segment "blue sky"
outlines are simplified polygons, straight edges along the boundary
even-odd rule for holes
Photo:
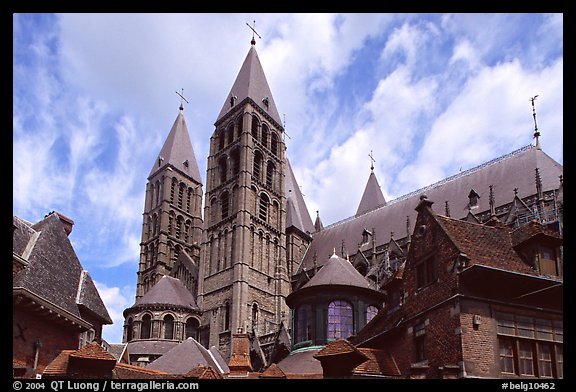
[[[59,211],[76,221],[70,238],[84,268],[90,272],[116,324],[104,329],[104,338],[111,342],[121,341],[122,311],[134,303],[146,178],[178,113],[180,99],[174,92],[183,89],[188,102],[184,112],[201,174],[205,178],[208,145],[214,123],[250,46],[251,32],[246,25],[256,19],[257,50],[280,114],[285,115],[287,152],[313,220],[318,209],[325,225],[354,215],[370,172],[370,150],[375,158],[375,172],[387,201],[532,143],[533,125],[530,97],[537,95],[536,106],[541,145],[548,155],[563,164],[563,15],[557,14],[160,14],[14,14],[13,23],[13,214],[35,223],[52,210]]]

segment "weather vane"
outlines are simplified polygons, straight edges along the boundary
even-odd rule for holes
[[[183,88],[181,89],[182,93],[177,92],[175,92],[179,97],[180,95],[181,101],[179,109],[182,111],[183,111],[183,104],[184,100],[188,105],[189,103],[185,97],[184,98],[183,91],[184,90]]]
[[[255,27],[255,19],[253,22],[253,26],[250,26],[247,22],[246,24],[253,32],[253,34],[251,42],[252,45],[255,45],[256,41],[255,40],[254,35],[258,36],[261,40],[263,38],[256,32]]]

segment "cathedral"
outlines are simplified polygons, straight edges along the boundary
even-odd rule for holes
[[[182,105],[147,178],[135,303],[124,311],[124,337],[131,363],[154,368],[153,362],[190,338],[199,343],[214,364],[231,361],[235,335],[249,335],[252,366],[256,372],[277,363],[285,373],[297,373],[299,368],[322,369],[326,345],[359,335],[372,343],[379,332],[370,331],[388,314],[412,301],[401,280],[406,281],[411,244],[427,235],[430,223],[422,224],[422,214],[429,213],[450,239],[449,225],[467,225],[486,227],[502,226],[514,231],[535,221],[549,234],[531,270],[556,282],[562,278],[562,248],[557,240],[563,233],[563,167],[543,152],[535,132],[535,143],[391,201],[385,200],[373,169],[370,173],[355,215],[325,228],[318,214],[312,221],[290,163],[284,140],[285,130],[253,42],[214,124],[204,184],[190,138]],[[425,262],[414,269],[417,291],[440,279],[433,263]],[[473,255],[461,253],[452,271],[457,271]],[[349,348],[365,356],[372,349]],[[400,367],[391,373],[405,374]]]

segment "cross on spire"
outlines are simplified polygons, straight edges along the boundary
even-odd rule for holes
[[[262,39],[262,37],[256,32],[255,27],[255,19],[253,22],[253,26],[250,26],[247,22],[246,25],[252,30],[253,34],[251,42],[251,45],[255,45],[256,43],[254,36],[255,35]]]
[[[184,97],[183,93],[184,89],[183,88],[181,89],[182,93],[177,92],[175,92],[179,97],[180,95],[181,101],[180,105],[179,110],[183,111],[183,104],[184,100],[188,105],[189,103],[185,97]]]
[[[540,149],[539,139],[540,133],[538,130],[536,118],[536,114],[534,101],[537,99],[538,95],[535,95],[535,96],[528,99],[531,101],[533,111],[534,129],[534,133],[533,137],[537,140],[535,141],[537,149]]]
[[[375,170],[374,169],[374,167],[375,159],[373,158],[373,154],[372,149],[370,153],[368,156],[370,157],[371,161],[371,171]]]

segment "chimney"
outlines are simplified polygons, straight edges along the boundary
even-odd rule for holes
[[[68,217],[56,211],[52,211],[49,215],[54,213],[58,216],[64,227],[66,233],[68,237],[72,231],[74,223],[74,221]]]

